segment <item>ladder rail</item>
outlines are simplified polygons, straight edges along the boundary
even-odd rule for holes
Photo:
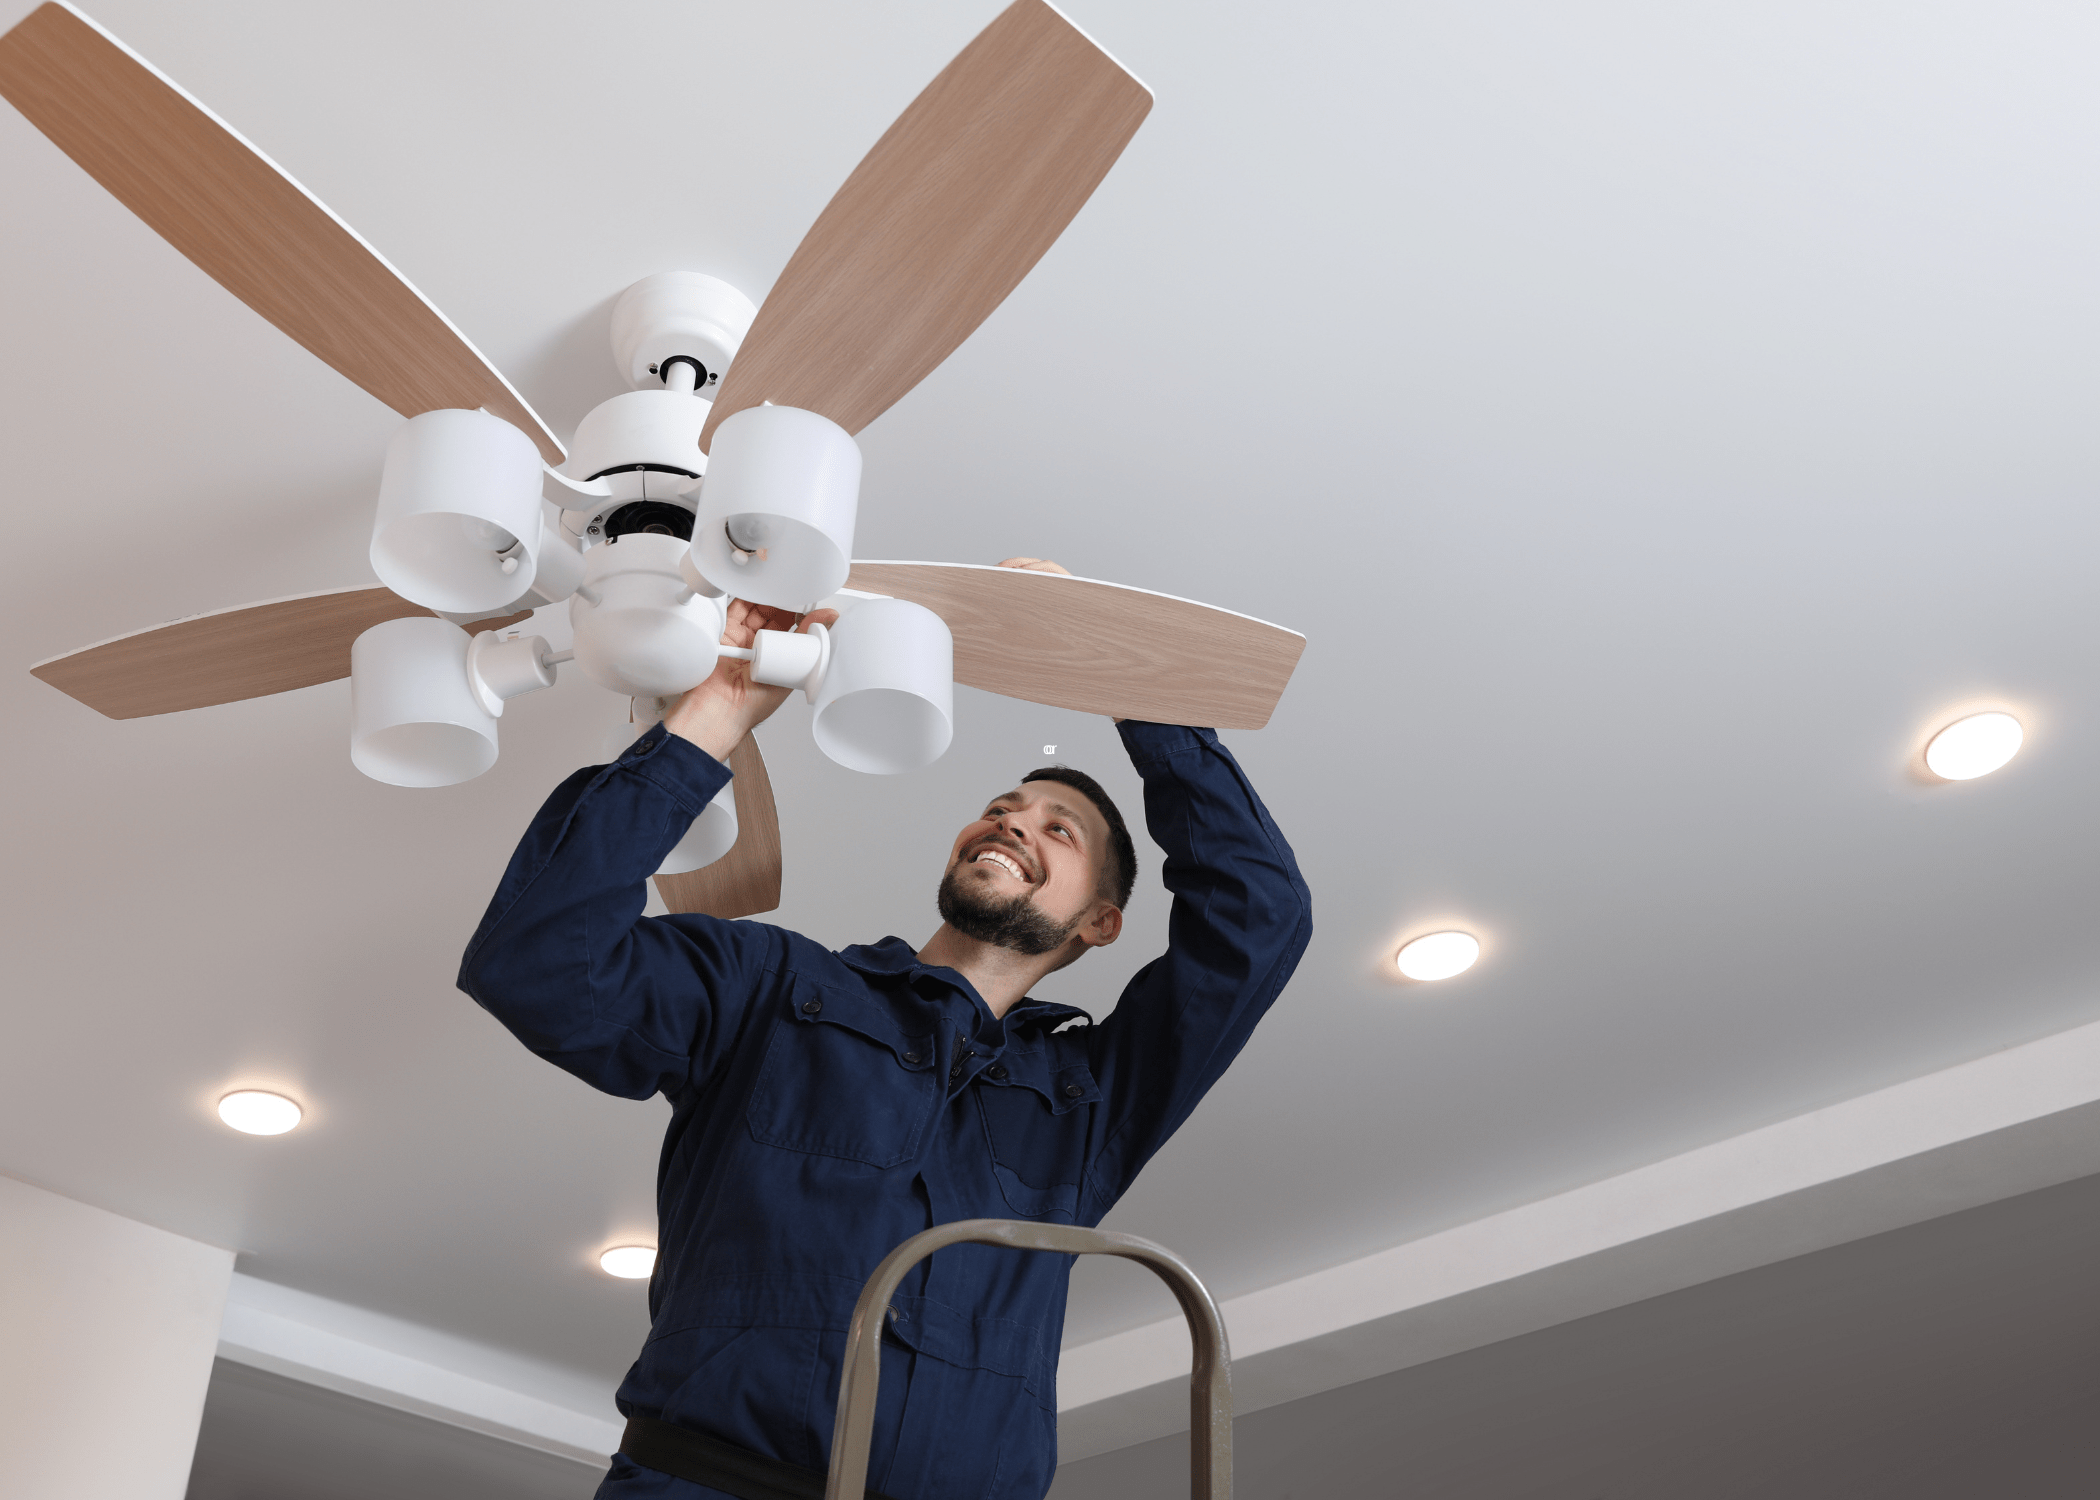
[[[969,1243],[1064,1254],[1104,1254],[1132,1260],[1148,1267],[1169,1286],[1189,1323],[1193,1349],[1191,1400],[1191,1492],[1194,1500],[1230,1500],[1232,1415],[1229,1344],[1215,1300],[1184,1259],[1159,1244],[1131,1235],[1067,1225],[974,1218],[937,1226],[905,1241],[884,1258],[866,1284],[852,1314],[833,1437],[825,1500],[865,1496],[880,1363],[880,1329],[891,1299],[910,1268],[939,1249]]]

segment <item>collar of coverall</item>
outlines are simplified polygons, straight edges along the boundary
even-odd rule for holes
[[[922,974],[934,977],[975,998],[975,992],[966,979],[949,967],[919,964],[914,947],[899,937],[889,936],[874,944],[849,946],[836,955],[850,967],[869,976],[907,979]],[[1031,1023],[1053,1028],[1075,1017],[1092,1025],[1092,1015],[1076,1007],[1050,1002],[1025,999],[1008,1011],[1003,1020],[1009,1024]]]

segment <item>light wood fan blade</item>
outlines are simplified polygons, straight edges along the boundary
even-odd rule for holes
[[[846,587],[918,602],[942,617],[954,635],[956,681],[1004,695],[1084,712],[1206,727],[1256,729],[1265,726],[1303,651],[1304,635],[1220,608],[1104,581],[1002,567],[917,562],[855,561]]]
[[[690,872],[653,877],[667,908],[674,913],[696,913],[731,919],[774,911],[780,904],[782,855],[776,808],[770,780],[754,736],[748,735],[730,755],[738,830],[730,852],[714,863]]]
[[[64,4],[46,3],[0,37],[0,92],[64,152],[165,239],[225,288],[337,371],[405,417],[440,408],[484,408],[528,433],[549,463],[561,463],[565,451],[539,418],[466,338],[374,249],[244,138],[94,23]]]
[[[123,636],[32,666],[32,674],[109,718],[126,719],[181,711],[273,694],[349,676],[351,643],[367,628],[391,619],[434,614],[381,587],[302,595],[205,614]],[[472,633],[504,628],[528,617],[529,611],[478,621],[466,627]]]
[[[708,450],[716,425],[737,410],[767,402],[820,412],[851,432],[859,432],[935,368],[1000,304],[1062,232],[1116,160],[1152,105],[1148,90],[1043,0],[1016,0],[955,58],[878,141],[819,216],[765,300],[722,382],[699,445]]]

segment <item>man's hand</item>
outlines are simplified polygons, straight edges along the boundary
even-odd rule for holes
[[[765,720],[784,702],[791,689],[758,683],[751,678],[748,662],[724,656],[707,679],[681,696],[665,716],[666,730],[687,739],[724,764],[753,727]],[[734,599],[729,603],[723,644],[749,649],[759,629],[804,630],[813,623],[829,626],[839,619],[837,610],[817,610],[799,620],[793,613]]]

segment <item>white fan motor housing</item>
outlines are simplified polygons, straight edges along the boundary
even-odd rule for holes
[[[757,312],[756,306],[737,289],[716,278],[698,272],[668,272],[648,277],[626,289],[614,306],[611,322],[612,352],[623,375],[639,390],[659,383],[663,362],[681,355],[700,364],[699,390],[706,391],[716,384],[737,351]]]
[[[706,469],[707,456],[699,449],[699,437],[712,403],[693,394],[659,387],[622,393],[600,404],[585,416],[577,429],[562,473],[581,481],[604,475],[610,479],[624,477],[613,473],[645,465],[667,473],[656,474],[656,489],[667,492],[687,486]],[[587,493],[563,493],[562,502],[566,508],[598,508],[604,501]]]
[[[714,668],[725,623],[724,608],[716,599],[694,592],[682,568],[688,544],[674,536],[632,533],[591,549],[584,557],[584,580],[569,600],[575,661],[591,678],[610,690],[638,699],[679,695],[705,679]]]

